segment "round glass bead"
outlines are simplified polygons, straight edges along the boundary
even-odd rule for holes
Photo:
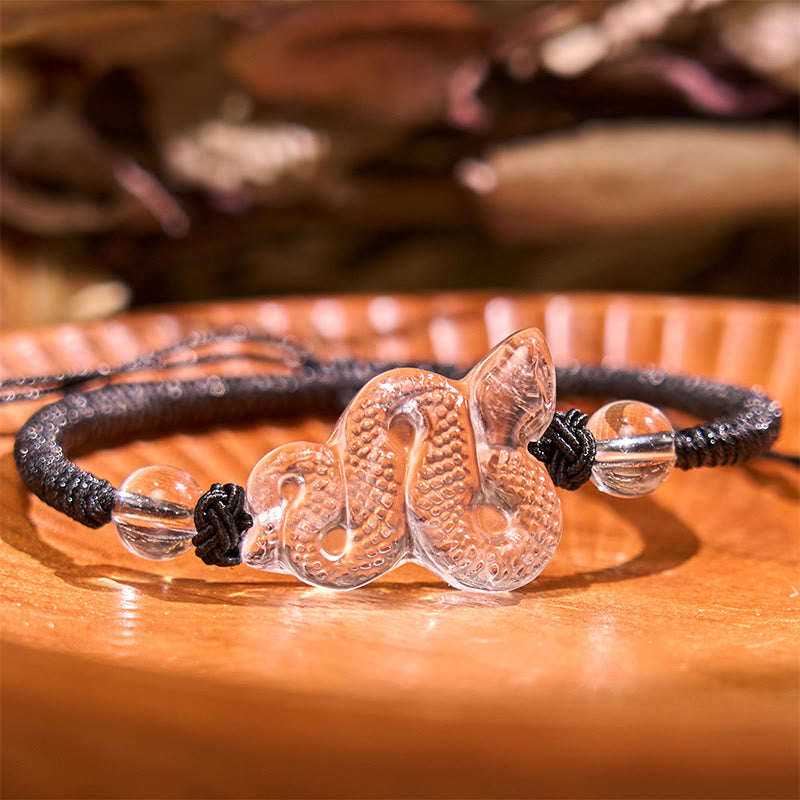
[[[193,516],[195,504],[202,494],[201,488],[188,473],[170,466],[154,465],[136,470],[123,482],[117,491],[112,518],[120,538],[127,549],[136,555],[152,560],[165,560],[176,557],[191,547],[191,539],[195,534]]]
[[[592,470],[592,482],[603,492],[619,497],[638,497],[652,492],[669,476],[676,462],[674,432],[670,422],[660,410],[643,402],[622,400],[609,403],[593,413],[586,426],[594,435],[597,445],[595,463]]]

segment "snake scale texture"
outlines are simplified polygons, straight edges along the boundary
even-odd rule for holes
[[[309,584],[347,590],[364,585],[408,559],[424,564],[454,587],[496,592],[516,588],[532,580],[548,561],[559,541],[561,526],[560,504],[546,468],[528,453],[527,442],[538,439],[551,420],[555,404],[555,372],[542,334],[533,328],[508,337],[459,382],[431,372],[408,368],[390,370],[367,383],[348,406],[326,444],[297,442],[274,449],[255,466],[247,485],[248,504],[256,522],[243,543],[243,561],[254,567],[293,574]]]

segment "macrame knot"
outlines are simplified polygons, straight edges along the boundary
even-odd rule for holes
[[[245,510],[245,492],[242,486],[230,483],[223,485],[216,482],[198,501],[195,508],[194,521],[197,533],[192,540],[197,556],[206,564],[220,566],[234,566],[241,563],[240,546],[242,536],[253,524],[252,516]]]
[[[588,415],[574,408],[566,412],[556,411],[549,427],[538,441],[529,443],[528,448],[531,454],[544,463],[556,486],[570,490],[576,490],[589,480],[596,453],[596,444],[593,435],[586,427]]]

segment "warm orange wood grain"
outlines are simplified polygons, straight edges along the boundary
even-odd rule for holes
[[[2,794],[7,797],[495,797],[796,797],[800,727],[798,470],[766,459],[742,467],[674,474],[657,494],[633,502],[608,498],[589,487],[563,495],[565,530],[561,546],[544,574],[526,589],[494,597],[450,590],[419,567],[406,566],[364,589],[338,595],[246,569],[207,568],[189,555],[162,565],[139,560],[124,551],[111,528],[89,532],[26,494],[10,456],[13,429],[32,409],[0,406],[0,485],[2,489]],[[723,301],[593,296],[534,297],[450,295],[430,298],[364,298],[245,302],[129,316],[109,323],[15,332],[0,337],[0,375],[45,372],[125,359],[195,329],[245,324],[258,330],[298,334],[322,354],[474,361],[509,330],[533,324],[544,328],[556,359],[646,364],[760,385],[785,403],[786,425],[778,449],[797,453],[800,321],[795,306]],[[308,420],[292,425],[262,425],[140,442],[86,456],[81,463],[117,483],[138,466],[165,461],[188,470],[203,484],[222,479],[243,482],[255,460],[276,444],[298,438],[325,440],[330,420]]]

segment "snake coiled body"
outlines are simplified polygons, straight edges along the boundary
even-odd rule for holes
[[[243,559],[254,567],[292,572],[307,583],[341,589],[362,586],[407,559],[420,561],[456,587],[495,591],[515,588],[534,578],[556,548],[561,525],[560,506],[546,469],[525,450],[528,442],[514,439],[538,413],[546,425],[542,402],[552,403],[537,371],[527,390],[504,382],[513,377],[503,373],[515,365],[510,356],[531,345],[530,337],[521,342],[511,338],[492,353],[462,381],[452,381],[440,375],[416,369],[395,369],[370,381],[353,399],[326,444],[296,443],[277,448],[258,462],[248,484],[248,500],[256,521],[243,546]],[[502,425],[493,419],[498,401],[504,404]],[[536,357],[539,350],[528,352],[525,363]]]

